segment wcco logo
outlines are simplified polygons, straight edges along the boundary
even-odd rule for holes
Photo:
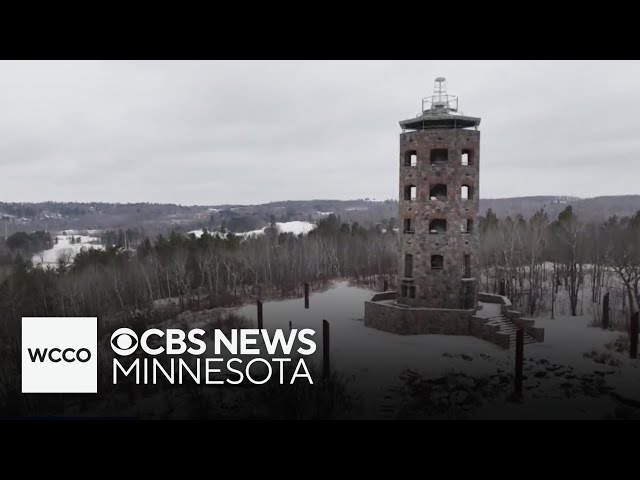
[[[76,351],[74,348],[67,348],[63,350],[59,348],[46,349],[32,349],[28,349],[29,356],[32,362],[38,361],[43,362],[47,360],[55,363],[63,361],[71,363],[77,361],[84,363],[89,361],[91,358],[91,353],[89,349],[83,348]]]
[[[62,317],[24,317],[22,321],[22,393],[97,393],[97,317],[76,317],[72,318]]]

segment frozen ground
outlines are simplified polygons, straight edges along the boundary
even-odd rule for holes
[[[297,235],[302,234],[306,234],[317,227],[315,224],[305,221],[292,221],[290,222],[277,222],[276,224],[280,233],[292,233]],[[239,233],[234,233],[234,235],[247,237],[263,235],[267,227],[264,228],[247,232]],[[187,233],[194,234],[198,239],[202,234],[204,230],[195,230]]]
[[[46,250],[37,254],[32,257],[32,262],[35,266],[39,265],[48,266],[56,266],[60,258],[64,257],[68,262],[72,262],[74,257],[82,248],[87,249],[91,248],[102,249],[102,245],[98,244],[99,240],[97,237],[82,235],[72,235],[76,240],[80,237],[80,243],[71,244],[71,235],[64,235],[58,234],[56,237],[58,241],[52,249]],[[68,230],[66,233],[72,232]]]
[[[86,234],[90,235],[94,235],[98,233],[102,232],[102,230],[94,229],[90,229],[88,230],[65,230],[60,234],[63,236],[78,235],[82,235]]]
[[[331,360],[335,367],[350,379],[352,388],[361,394],[364,416],[376,416],[383,405],[388,409],[394,401],[388,389],[399,384],[399,374],[406,368],[431,378],[458,372],[477,377],[514,372],[514,352],[504,350],[495,345],[473,337],[432,335],[400,336],[365,327],[363,321],[364,301],[370,299],[372,292],[362,288],[351,287],[342,281],[333,289],[312,295],[309,309],[304,309],[304,299],[265,302],[263,307],[265,328],[289,328],[289,320],[295,328],[311,327],[318,333],[316,341],[321,344],[322,320],[328,319],[331,330]],[[525,402],[520,404],[503,401],[481,406],[473,411],[474,418],[601,418],[605,412],[612,412],[620,403],[608,394],[586,395],[576,393],[589,378],[601,379],[623,396],[640,400],[640,361],[628,359],[628,354],[606,349],[604,345],[615,340],[622,334],[588,326],[591,317],[557,316],[555,320],[536,319],[536,324],[545,328],[545,343],[525,345]],[[583,355],[595,350],[606,354],[605,363],[598,363]],[[252,319],[256,318],[256,305],[247,305],[238,309],[240,313]],[[487,303],[483,308],[487,316],[494,306]]]
[[[312,223],[305,221],[292,221],[290,222],[277,222],[276,224],[280,233],[292,233],[297,235],[302,234],[307,234],[317,226]],[[253,236],[262,235],[267,227],[265,228],[244,233],[242,235],[246,237]]]

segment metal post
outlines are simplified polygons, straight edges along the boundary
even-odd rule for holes
[[[383,280],[383,290],[384,292],[388,291],[388,281],[385,277]]]
[[[604,329],[608,329],[609,327],[609,297],[610,295],[608,291],[604,296],[603,301],[602,323],[602,328]]]
[[[515,395],[518,399],[522,397],[523,365],[524,330],[523,328],[518,328],[516,332],[515,359]]]
[[[323,320],[323,378],[327,379],[330,375],[330,328],[328,320]]]
[[[263,329],[263,305],[262,301],[258,300],[257,301],[257,311],[258,325],[258,329]]]
[[[635,359],[637,358],[638,342],[638,336],[639,320],[640,312],[636,311],[631,317],[630,332],[630,358]]]
[[[305,306],[305,309],[309,309],[309,285],[306,281],[304,284]]]

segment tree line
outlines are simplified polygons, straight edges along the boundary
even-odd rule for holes
[[[227,232],[205,232],[200,236],[174,233],[140,240],[133,231],[104,233],[114,243],[103,250],[83,250],[71,262],[63,257],[55,269],[33,267],[27,255],[15,255],[9,268],[0,279],[0,320],[5,325],[26,315],[42,316],[84,316],[135,315],[151,311],[168,298],[174,299],[181,310],[232,304],[254,296],[292,295],[305,282],[321,284],[335,278],[369,279],[382,275],[394,276],[397,270],[397,235],[392,221],[366,228],[356,222],[348,223],[333,214],[318,221],[317,228],[306,236],[279,232],[274,220],[261,236],[246,238]],[[640,276],[640,211],[630,217],[612,217],[605,222],[582,222],[569,205],[553,220],[542,209],[526,220],[522,215],[499,218],[490,210],[479,221],[480,247],[479,290],[506,294],[516,307],[532,317],[547,312],[556,316],[559,298],[566,301],[572,316],[583,312],[585,301],[599,305],[606,291],[615,293],[612,305],[625,318],[638,309]],[[18,235],[9,242],[13,251],[34,249],[32,241],[51,242],[42,233]],[[130,247],[123,237],[135,239],[136,249]]]
[[[40,231],[30,233],[22,232],[17,232],[7,237],[2,248],[0,248],[0,256],[2,256],[0,263],[9,263],[13,257],[17,255],[30,258],[38,252],[52,248],[54,241],[49,232]]]
[[[237,303],[250,296],[261,295],[266,296],[289,295],[305,282],[321,284],[331,279],[345,277],[363,279],[381,274],[392,274],[396,268],[396,237],[394,232],[383,233],[380,227],[365,228],[355,223],[349,224],[332,215],[319,221],[317,228],[305,236],[279,232],[275,223],[268,227],[263,235],[246,239],[231,233],[205,232],[200,236],[175,233],[167,236],[160,235],[154,240],[147,238],[140,242],[135,253],[118,245],[99,250],[91,249],[82,250],[71,262],[62,256],[56,268],[33,267],[28,257],[16,256],[0,286],[0,322],[5,330],[10,325],[18,326],[21,316],[92,316],[125,318],[149,314],[166,299],[174,299],[180,310],[208,308]]]
[[[599,306],[605,292],[613,292],[625,317],[637,311],[640,303],[640,210],[631,216],[621,218],[614,215],[604,222],[584,222],[575,214],[571,206],[567,206],[555,219],[551,220],[542,208],[527,220],[521,215],[499,218],[490,210],[480,220],[480,259],[481,265],[480,290],[505,294],[521,309],[531,316],[550,310],[552,319],[556,313],[556,304],[559,293],[567,296],[571,315],[575,316],[584,309],[584,295],[587,294],[587,301]]]

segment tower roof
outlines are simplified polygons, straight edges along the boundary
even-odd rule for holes
[[[477,127],[480,123],[480,118],[467,116],[458,112],[458,96],[448,95],[446,91],[446,79],[443,77],[436,77],[434,84],[434,95],[422,99],[422,113],[411,119],[399,121],[399,123],[403,130],[446,129]]]

